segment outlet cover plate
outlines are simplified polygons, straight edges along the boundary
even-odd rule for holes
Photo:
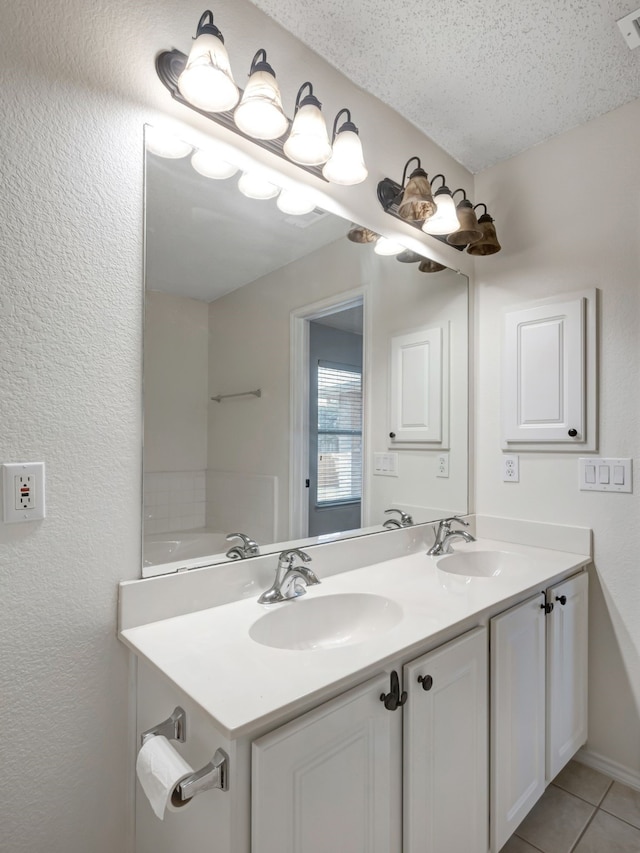
[[[506,454],[502,456],[502,478],[504,482],[512,482],[516,483],[519,482],[519,456],[517,455]]]
[[[45,466],[43,461],[35,463],[3,463],[2,468],[3,492],[3,523],[17,523],[40,520],[45,517]]]

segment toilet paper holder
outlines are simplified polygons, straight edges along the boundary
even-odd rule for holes
[[[186,741],[186,713],[180,706],[176,706],[169,718],[145,731],[141,735],[141,745],[144,745],[145,741],[152,737],[159,736],[163,736],[169,740],[176,740],[183,743]]]

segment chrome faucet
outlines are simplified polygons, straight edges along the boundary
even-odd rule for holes
[[[226,557],[230,559],[245,559],[251,557],[258,556],[260,553],[258,544],[254,540],[242,533],[231,533],[225,537],[227,542],[236,539],[241,540],[241,544],[236,545],[230,548],[226,553]]]
[[[476,541],[474,537],[466,531],[462,530],[451,530],[451,524],[455,521],[467,527],[469,523],[458,517],[452,517],[441,520],[439,524],[434,545],[427,551],[427,555],[432,556],[436,556],[451,553],[451,542],[453,539],[460,538],[467,542],[471,542]]]
[[[393,508],[384,511],[385,514],[398,513],[401,518],[390,518],[383,523],[383,527],[387,529],[395,529],[408,527],[414,524],[412,516],[399,509]]]
[[[260,595],[257,603],[264,604],[270,604],[277,603],[298,597],[306,593],[306,587],[321,582],[312,570],[302,565],[293,565],[296,557],[306,563],[311,561],[311,557],[304,551],[296,548],[282,551],[279,556],[274,582],[270,588]]]

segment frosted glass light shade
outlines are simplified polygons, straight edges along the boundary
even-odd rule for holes
[[[165,158],[172,159],[177,159],[182,158],[190,154],[193,149],[190,144],[170,134],[155,127],[147,126],[145,129],[145,143],[146,149],[152,153]]]
[[[280,192],[280,188],[275,185],[258,173],[254,173],[244,172],[238,182],[238,188],[246,197],[254,199],[263,200],[274,198]]]
[[[320,109],[313,104],[309,103],[300,107],[295,115],[290,134],[283,147],[284,152],[289,159],[296,163],[309,166],[320,165],[328,161],[332,151],[328,136],[326,125]]]
[[[426,233],[439,236],[450,234],[458,230],[460,226],[456,210],[455,202],[452,197],[448,192],[436,192],[434,199],[437,207],[436,213],[424,222],[422,229]]]
[[[238,103],[239,91],[233,79],[227,52],[221,39],[211,33],[206,32],[199,35],[194,42],[185,67],[178,80],[178,88],[185,99],[194,106],[208,112],[223,112],[231,109]]]
[[[200,150],[194,153],[191,159],[191,163],[193,167],[197,172],[205,177],[217,180],[228,179],[237,173],[238,167],[225,160],[218,154],[214,151]]]
[[[234,122],[240,130],[253,138],[269,140],[281,137],[287,130],[289,123],[283,111],[281,96],[274,75],[264,70],[257,70],[252,73],[242,97],[241,101],[234,113]]]
[[[291,215],[304,215],[309,213],[315,209],[315,202],[310,198],[308,194],[302,191],[286,190],[282,190],[279,195],[276,203],[278,208],[284,213]]]
[[[375,253],[382,256],[391,256],[396,255],[403,251],[404,247],[392,240],[381,236],[376,242],[374,248]]]
[[[361,141],[357,133],[351,130],[346,130],[338,133],[335,138],[330,158],[323,168],[323,175],[328,181],[341,185],[355,185],[364,181],[368,174],[364,161]]]

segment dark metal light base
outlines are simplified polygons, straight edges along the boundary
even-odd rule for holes
[[[170,92],[173,98],[181,104],[239,135],[287,161],[289,163],[293,162],[284,154],[283,149],[286,132],[281,138],[273,140],[258,140],[242,132],[236,125],[233,118],[233,111],[214,113],[204,111],[194,106],[184,99],[178,88],[178,79],[184,68],[188,57],[178,50],[174,49],[170,51],[162,51],[156,58],[156,71],[161,81]],[[299,168],[327,182],[322,173],[322,168],[315,166],[306,166],[294,163]]]

